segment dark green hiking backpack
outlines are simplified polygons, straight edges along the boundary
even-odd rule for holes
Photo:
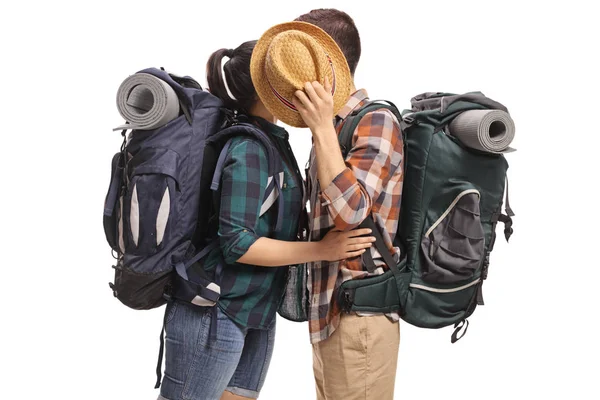
[[[482,286],[488,274],[489,256],[494,246],[496,226],[499,220],[505,224],[504,234],[507,241],[512,233],[512,212],[508,204],[508,188],[505,184],[508,165],[503,155],[483,152],[466,147],[449,133],[448,125],[461,112],[478,109],[494,109],[507,111],[504,106],[477,92],[463,95],[440,93],[425,93],[411,99],[412,110],[404,111],[402,117],[392,103],[372,102],[355,111],[348,117],[340,134],[340,143],[344,157],[351,147],[352,135],[361,117],[367,113],[383,107],[392,111],[400,121],[405,143],[405,173],[399,227],[395,242],[402,250],[402,261],[396,265],[372,219],[368,218],[362,226],[372,228],[377,239],[376,244],[390,270],[379,276],[345,282],[339,290],[339,302],[346,311],[392,312],[397,311],[406,322],[424,328],[440,328],[454,324],[453,343],[465,334],[468,326],[467,318],[472,314],[478,304],[483,305]],[[505,189],[507,201],[505,214],[501,211]]]

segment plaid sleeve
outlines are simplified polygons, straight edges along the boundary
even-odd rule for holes
[[[342,230],[356,229],[369,214],[373,203],[385,189],[386,184],[399,166],[392,164],[393,152],[401,152],[403,144],[398,123],[393,115],[386,110],[370,112],[362,118],[353,135],[353,147],[346,160],[346,167],[321,194],[322,205],[326,207],[337,229]]]
[[[231,265],[241,258],[259,237],[255,230],[259,220],[262,198],[267,186],[268,174],[268,161],[265,149],[256,141],[245,139],[231,145],[222,174],[219,225],[220,246],[226,263]]]

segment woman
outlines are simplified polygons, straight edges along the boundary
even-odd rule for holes
[[[289,145],[287,131],[275,124],[276,120],[258,99],[250,75],[250,59],[256,41],[243,43],[235,50],[222,49],[212,54],[207,65],[207,78],[211,93],[222,99],[226,107],[248,117],[250,121],[267,134],[279,151],[284,161],[284,181],[280,201],[284,202],[285,215],[281,230],[270,235],[274,213],[268,212],[260,216],[261,200],[267,186],[267,154],[264,146],[254,139],[246,137],[235,138],[230,145],[222,174],[218,229],[221,245],[206,258],[204,268],[209,274],[220,268],[221,297],[216,307],[199,307],[194,305],[174,302],[169,304],[166,311],[166,368],[159,399],[166,400],[194,399],[205,400],[257,398],[265,379],[273,349],[274,342],[276,313],[283,294],[287,270],[285,266],[313,261],[344,259],[362,254],[375,240],[371,237],[363,237],[369,230],[358,230],[351,232],[331,232],[319,242],[296,242],[299,220],[303,210],[303,183],[293,154]]]

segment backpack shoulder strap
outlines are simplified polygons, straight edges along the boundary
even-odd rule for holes
[[[384,100],[374,100],[368,102],[361,107],[353,111],[345,120],[338,136],[338,139],[344,160],[352,148],[352,140],[354,132],[363,117],[367,114],[374,111],[382,109],[386,109],[392,112],[396,117],[401,126],[401,131],[404,132],[403,126],[403,118],[397,107],[391,102]]]
[[[210,139],[213,140],[224,140],[225,144],[220,153],[212,180],[211,187],[212,191],[217,191],[219,188],[223,167],[232,139],[242,136],[247,136],[257,139],[264,146],[267,151],[268,163],[268,184],[263,199],[260,216],[267,212],[280,196],[283,185],[283,164],[281,159],[278,155],[277,150],[269,137],[264,132],[253,125],[248,123],[239,123],[231,126],[219,132]],[[278,209],[277,218],[275,224],[275,231],[279,231],[282,225],[284,209],[282,200],[278,204]]]

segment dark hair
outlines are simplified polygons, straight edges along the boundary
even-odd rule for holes
[[[354,76],[361,54],[361,48],[360,37],[356,26],[352,18],[345,12],[335,9],[315,9],[297,18],[296,21],[306,22],[317,26],[331,36],[341,49],[346,59],[350,69],[351,74]]]
[[[211,55],[207,64],[207,81],[210,92],[222,100],[225,107],[246,114],[255,103],[258,97],[251,78],[250,71],[250,62],[252,54],[256,41],[249,41],[242,44],[235,49],[222,49],[218,50]],[[221,65],[223,57],[229,57],[222,69]],[[226,84],[234,98],[231,98],[227,91],[225,84]]]

